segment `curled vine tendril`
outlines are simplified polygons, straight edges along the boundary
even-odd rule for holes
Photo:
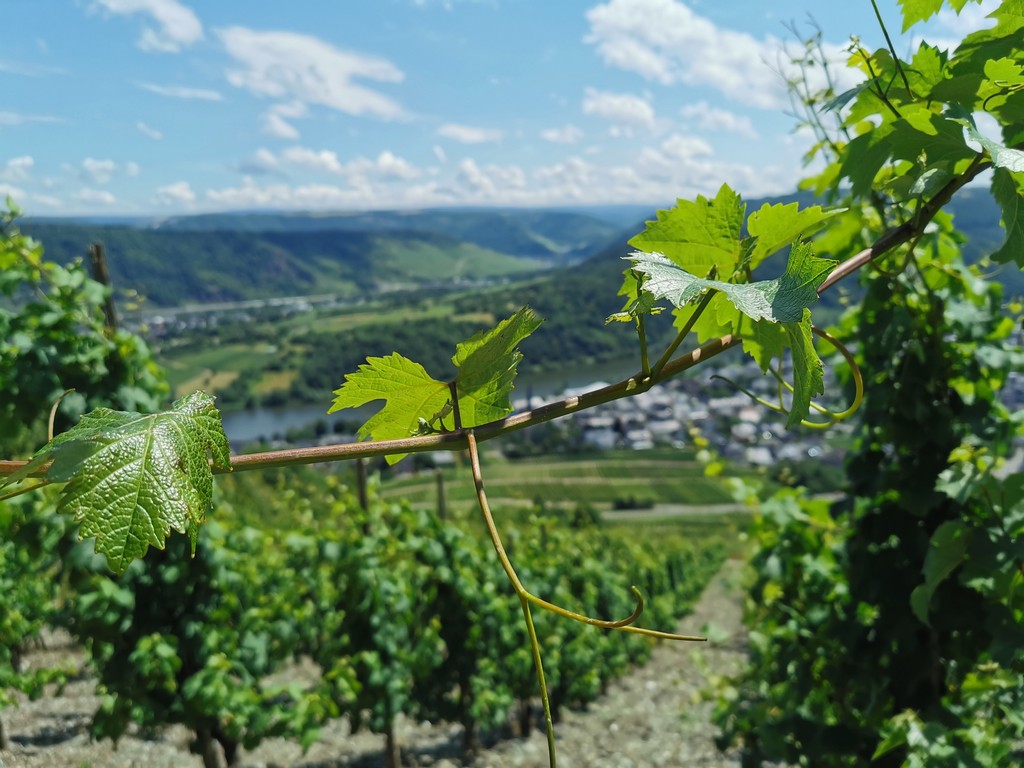
[[[484,486],[478,445],[474,431],[470,429],[465,432],[477,498],[490,538],[503,568],[520,602],[527,628],[533,661],[537,674],[544,715],[550,768],[556,768],[557,763],[553,720],[539,641],[534,624],[531,609],[532,604],[563,617],[599,628],[631,632],[661,639],[697,641],[706,641],[705,637],[689,636],[638,627],[634,625],[644,611],[644,599],[636,585],[630,588],[637,603],[631,615],[621,620],[604,620],[578,613],[552,603],[529,592],[522,583],[504,547],[491,511]],[[451,389],[454,418],[456,429],[462,429],[461,417],[454,385]]]
[[[799,422],[803,426],[816,429],[825,429],[852,416],[859,408],[863,401],[864,389],[863,375],[853,355],[846,346],[831,334],[813,325],[812,332],[832,345],[843,357],[849,366],[855,389],[853,401],[845,410],[838,412],[832,411],[814,402],[810,403],[810,408],[828,417],[828,421],[814,421],[804,418]],[[780,394],[779,403],[774,403],[766,400],[729,378],[716,374],[712,378],[724,381],[759,404],[773,411],[786,415],[790,412],[782,402],[781,388],[793,393],[793,386],[788,382],[774,369],[769,368],[769,372],[777,379],[780,385]]]

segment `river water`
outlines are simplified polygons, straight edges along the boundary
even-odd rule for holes
[[[224,430],[232,444],[236,445],[283,437],[289,430],[309,427],[322,420],[332,429],[337,422],[363,421],[377,409],[376,404],[328,415],[326,411],[332,400],[330,393],[325,393],[324,404],[274,409],[260,408],[223,413]],[[639,366],[635,360],[629,360],[575,368],[570,371],[541,373],[521,376],[512,395],[513,400],[532,396],[545,398],[557,395],[568,389],[593,388],[589,385],[601,382],[616,382],[636,372]]]

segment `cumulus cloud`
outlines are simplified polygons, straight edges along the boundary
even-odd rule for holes
[[[421,175],[421,171],[403,158],[398,156],[389,150],[384,150],[374,159],[359,156],[348,162],[343,162],[335,151],[329,150],[315,150],[300,146],[292,146],[275,155],[266,149],[261,149],[247,165],[261,169],[263,173],[280,173],[281,166],[293,166],[313,171],[347,177],[350,184],[366,184],[368,178],[411,180]]]
[[[632,94],[607,92],[587,87],[582,105],[583,113],[596,115],[611,121],[618,130],[613,133],[628,132],[634,127],[653,128],[655,123],[655,111],[646,99]]]
[[[973,32],[994,26],[995,20],[987,18],[1000,4],[1000,0],[984,0],[979,5],[968,4],[958,13],[948,8],[939,11],[937,21],[940,26],[961,38]]]
[[[301,118],[308,116],[308,108],[303,102],[290,102],[273,105],[263,116],[263,132],[278,138],[294,140],[299,138],[300,134],[298,130],[289,120]]]
[[[34,165],[34,159],[30,156],[20,156],[7,161],[4,166],[0,169],[0,180],[22,182],[31,179],[31,170]]]
[[[406,160],[393,154],[392,152],[385,150],[378,155],[374,166],[376,171],[380,173],[384,177],[407,180],[415,178],[419,176],[420,172]]]
[[[82,162],[80,173],[81,178],[85,181],[96,184],[105,184],[110,182],[114,174],[118,169],[118,164],[112,160],[107,159],[103,160],[96,159],[89,157]]]
[[[750,118],[722,109],[712,106],[705,101],[684,106],[680,111],[682,116],[701,129],[713,132],[728,132],[752,139],[757,139],[758,135]]]
[[[5,198],[10,197],[16,200],[23,201],[27,195],[26,191],[21,188],[6,183],[0,182],[0,196]]]
[[[337,174],[345,174],[345,168],[334,151],[326,150],[317,151],[297,146],[286,149],[281,155],[281,159],[289,163],[313,170]]]
[[[82,188],[74,197],[78,200],[85,203],[94,203],[108,206],[115,205],[118,199],[111,193],[105,190],[99,190],[88,188]]]
[[[772,34],[759,39],[748,34],[718,27],[709,19],[699,15],[681,0],[610,0],[589,10],[586,14],[590,29],[585,41],[595,45],[599,55],[608,65],[636,73],[647,79],[666,85],[680,83],[714,88],[727,97],[742,104],[775,110],[786,105],[786,83],[777,71],[784,43]],[[837,71],[841,88],[855,77],[842,68]],[[840,57],[841,47],[825,44],[829,57]]]
[[[283,183],[279,184],[263,185],[258,184],[250,177],[245,177],[240,186],[208,190],[205,198],[220,207],[231,208],[269,207],[274,208],[306,208],[315,209],[365,206],[370,201],[360,191],[335,185],[319,184],[310,184],[297,186]]]
[[[161,95],[173,98],[188,100],[220,101],[224,98],[220,92],[210,89],[181,86],[169,86],[142,82],[137,84],[142,89]]]
[[[123,15],[146,14],[155,22],[155,26],[145,26],[137,44],[142,50],[149,51],[176,52],[203,39],[203,27],[195,13],[177,0],[96,0],[93,7],[101,8],[112,14]]]
[[[541,131],[541,137],[547,141],[554,143],[567,144],[575,144],[583,138],[583,131],[574,125],[568,124],[562,127],[547,129]]]
[[[65,171],[76,175],[84,182],[90,184],[108,184],[117,175],[136,176],[141,172],[138,164],[130,161],[122,164],[110,159],[96,159],[88,156],[82,161],[81,165],[77,167],[67,164],[62,166]]]
[[[403,108],[393,99],[356,82],[359,78],[381,82],[400,82],[405,74],[387,59],[337,48],[316,37],[283,31],[257,31],[242,27],[231,27],[217,31],[228,53],[240,66],[227,72],[227,79],[233,86],[247,90],[256,95],[308,105],[321,105],[350,115],[367,115],[384,119],[396,119],[405,116]]]
[[[500,141],[503,136],[502,131],[495,129],[488,129],[461,124],[447,123],[438,128],[437,135],[465,144],[475,144]]]
[[[458,184],[468,193],[467,202],[483,202],[492,201],[526,188],[526,175],[520,167],[513,165],[504,166],[492,164],[480,168],[474,160],[468,158],[461,161],[456,179]]]
[[[168,185],[157,188],[157,199],[159,203],[166,205],[181,205],[190,206],[196,201],[196,196],[188,181],[179,181]]]
[[[136,125],[137,130],[145,136],[156,141],[163,140],[164,136],[162,132],[139,120]]]

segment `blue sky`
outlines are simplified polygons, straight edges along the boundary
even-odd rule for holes
[[[811,139],[794,131],[777,62],[788,35],[784,23],[815,17],[831,50],[840,51],[854,32],[871,48],[883,44],[869,0],[826,2],[803,0],[322,0],[3,0],[5,38],[0,54],[0,194],[9,194],[31,215],[156,215],[240,209],[369,209],[472,205],[550,206],[625,203],[654,204],[714,191],[724,180],[750,197],[790,191],[803,171],[800,160]],[[980,25],[987,2],[957,17],[947,12],[923,28],[930,42],[953,39]],[[895,0],[881,0],[880,6],[894,33],[901,27]]]

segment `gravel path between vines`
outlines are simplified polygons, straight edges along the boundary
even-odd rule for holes
[[[743,659],[744,645],[740,614],[742,563],[731,559],[711,582],[691,614],[678,625],[680,633],[709,633],[710,643],[661,643],[647,663],[611,685],[607,694],[583,711],[567,713],[556,728],[559,768],[737,768],[739,757],[719,753],[712,742],[716,731],[709,721],[711,705],[706,699],[709,677],[734,672]],[[70,683],[60,697],[48,697],[1,712],[13,747],[0,752],[0,768],[202,768],[201,758],[188,752],[189,733],[181,727],[169,727],[147,740],[133,734],[125,737],[115,749],[109,742],[90,742],[87,725],[98,702],[91,679]],[[478,753],[474,759],[460,757],[461,728],[402,721],[397,728],[405,765],[413,767],[533,768],[547,766],[546,739],[539,729],[527,739],[510,739]],[[367,733],[351,734],[343,723],[325,728],[321,739],[304,756],[296,744],[274,739],[242,755],[239,765],[248,768],[383,768],[382,737]],[[85,660],[79,650],[73,659],[77,664]]]

